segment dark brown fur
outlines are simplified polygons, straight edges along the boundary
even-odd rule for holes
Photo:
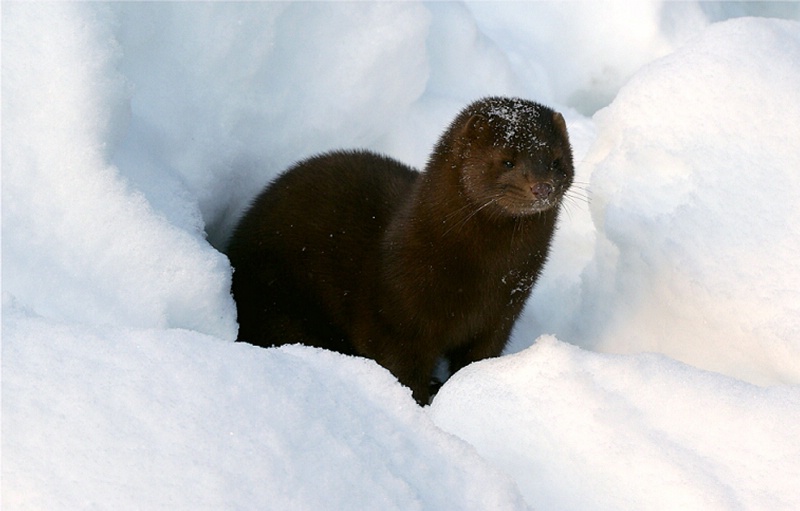
[[[235,269],[232,285],[240,322],[239,340],[262,346],[299,343],[372,358],[412,389],[415,400],[424,405],[430,398],[429,384],[438,359],[445,356],[453,372],[474,361],[500,354],[547,257],[561,199],[573,180],[572,155],[563,118],[546,107],[520,99],[486,97],[463,110],[440,139],[422,174],[390,158],[367,152],[335,152],[311,158],[292,167],[265,189],[257,198],[235,230],[227,253]]]

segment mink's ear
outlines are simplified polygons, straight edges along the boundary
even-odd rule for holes
[[[489,118],[481,114],[473,114],[464,125],[458,136],[458,144],[461,148],[460,152],[462,156],[466,156],[470,149],[473,145],[484,146],[491,144],[492,131],[489,122]]]
[[[486,135],[489,131],[488,118],[481,114],[473,114],[465,124],[462,134],[466,137],[471,138],[481,138]]]
[[[558,112],[554,112],[553,117],[553,122],[560,135],[564,137],[564,139],[568,139],[567,127],[564,119],[562,115]]]

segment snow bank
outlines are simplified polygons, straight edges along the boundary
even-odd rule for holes
[[[592,167],[592,213],[597,232],[596,256],[584,275],[580,333],[571,338],[592,349],[617,352],[657,351],[699,367],[714,370],[758,383],[800,382],[800,269],[796,263],[800,247],[800,153],[797,148],[800,130],[800,23],[787,21],[746,19],[717,23],[691,44],[646,67],[622,89],[612,105],[595,116],[600,136],[585,159]]]
[[[122,325],[145,328],[185,327],[231,340],[236,334],[235,307],[229,292],[230,268],[227,259],[204,242],[201,223],[190,230],[180,229],[155,212],[142,194],[131,188],[110,160],[128,125],[126,81],[116,70],[121,50],[110,31],[108,12],[87,4],[8,4],[3,11],[3,131],[2,271],[3,289],[40,314],[70,322]]]
[[[119,65],[133,87],[131,131],[118,158],[120,166],[171,216],[176,216],[169,196],[162,196],[163,181],[173,188],[180,185],[199,208],[211,241],[221,247],[243,208],[271,178],[301,157],[343,146],[369,146],[385,134],[424,90],[428,72],[425,43],[430,14],[421,5],[382,2],[347,4],[299,2],[213,3],[154,3],[117,3],[111,8],[121,22],[116,35],[125,50]],[[148,153],[149,161],[142,161],[141,153]]]
[[[243,344],[233,345],[192,332],[177,330],[132,331],[118,328],[90,328],[56,324],[9,309],[4,316],[3,377],[3,507],[16,510],[135,509],[279,509],[283,510],[338,509],[412,510],[417,509],[528,509],[512,480],[482,460],[470,446],[439,430],[390,374],[372,361],[298,346],[266,350]]]
[[[796,476],[800,469],[800,394],[795,387],[760,388],[740,381],[697,370],[659,355],[604,355],[587,352],[545,336],[527,350],[517,354],[473,364],[456,374],[440,391],[430,409],[436,424],[473,444],[480,454],[514,476],[527,501],[544,510],[579,509],[796,509],[800,502]]]
[[[691,33],[708,23],[696,3],[627,2],[601,1],[581,2],[580,6],[567,2],[532,2],[522,7],[512,2],[472,2],[468,4],[482,31],[498,46],[527,86],[526,93],[549,102],[571,106],[587,116],[608,104],[622,85],[644,64],[671,51]]]

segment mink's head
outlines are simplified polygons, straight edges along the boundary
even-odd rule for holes
[[[542,212],[558,206],[574,177],[572,157],[565,121],[561,114],[531,101],[514,98],[490,97],[471,104],[459,114],[441,140],[437,152],[449,150],[450,170],[459,173],[458,180],[461,193],[476,206],[494,214],[516,217],[522,217]]]

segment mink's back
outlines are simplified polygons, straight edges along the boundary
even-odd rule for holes
[[[391,158],[364,151],[329,153],[300,162],[280,176],[257,197],[236,228],[229,244],[228,255],[234,268],[232,291],[239,307],[239,340],[262,346],[296,343],[313,345],[347,353],[355,353],[345,331],[352,319],[353,300],[367,280],[375,279],[381,239],[394,213],[407,197],[418,175],[413,169]]]

